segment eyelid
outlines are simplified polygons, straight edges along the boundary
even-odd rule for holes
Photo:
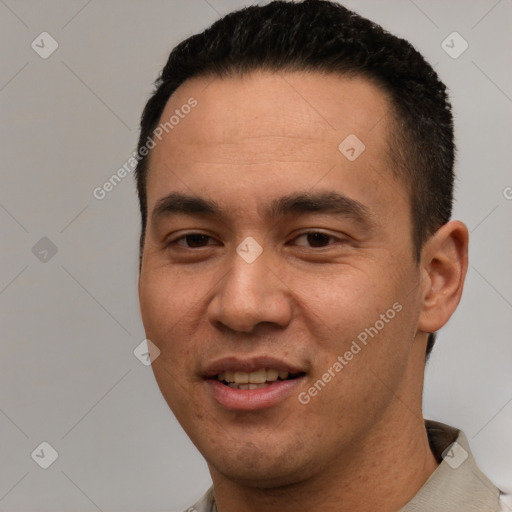
[[[331,239],[335,240],[337,242],[344,242],[346,238],[347,237],[340,237],[324,231],[320,229],[310,229],[310,230],[300,233],[293,237],[292,241],[294,241],[303,236],[306,236],[312,234],[318,234],[318,233],[326,236]],[[316,249],[322,249],[322,247],[318,248],[308,246],[309,248]],[[327,244],[329,245],[324,246],[325,248],[330,246],[334,244],[332,243]]]
[[[174,245],[188,249],[199,249],[197,248],[192,248],[181,245],[177,243],[180,240],[184,239],[188,236],[195,235],[199,235],[204,236],[210,239],[210,240],[214,240],[214,237],[206,233],[202,232],[190,231],[181,234],[177,236],[167,237],[164,241],[164,246],[167,247]],[[210,246],[212,244],[206,244],[208,245],[199,248]]]

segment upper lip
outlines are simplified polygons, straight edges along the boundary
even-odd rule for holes
[[[211,378],[223,372],[235,372],[237,371],[250,373],[263,368],[270,368],[278,371],[287,372],[291,374],[305,373],[303,369],[296,365],[274,357],[266,356],[261,356],[249,358],[243,358],[231,356],[217,359],[206,365],[203,373],[205,378]]]

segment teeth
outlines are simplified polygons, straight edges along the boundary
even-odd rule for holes
[[[249,379],[250,375],[248,373],[244,372],[235,372],[234,375],[234,382],[238,384],[244,384],[249,383]]]
[[[266,371],[265,369],[261,369],[254,372],[251,372],[248,376],[248,382],[254,384],[260,384],[266,382],[267,378],[266,377]]]
[[[266,372],[266,380],[269,381],[274,381],[278,379],[279,372],[277,370],[271,369],[267,369]]]
[[[245,390],[252,390],[260,388],[267,387],[267,383],[256,384],[250,383],[242,384],[232,383],[228,383],[228,386],[234,389]]]
[[[248,384],[263,384],[266,382],[273,382],[279,379],[283,380],[288,378],[289,374],[288,372],[279,371],[274,369],[267,369],[263,368],[250,373],[238,371],[234,372],[228,371],[220,373],[216,376],[219,381],[224,381],[228,383],[235,383],[241,387],[238,389],[254,389],[252,388],[246,388],[241,386]]]

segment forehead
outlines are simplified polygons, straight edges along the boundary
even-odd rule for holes
[[[199,102],[192,112],[191,119],[200,117],[202,123],[179,122],[169,134],[176,144],[196,142],[201,144],[239,142],[244,138],[251,139],[253,145],[257,137],[276,136],[302,138],[322,141],[332,139],[336,142],[341,134],[358,133],[363,137],[375,128],[388,112],[387,100],[380,89],[364,78],[313,72],[277,72],[255,71],[241,77],[237,76],[222,78],[204,77],[190,80],[181,85],[170,98],[161,117],[162,123],[169,119],[193,97]],[[372,135],[372,139],[386,130],[387,126],[385,122]]]
[[[279,72],[257,71],[247,75],[221,78],[201,77],[185,82],[170,98],[161,117],[160,125],[173,118],[150,155],[147,185],[149,207],[172,188],[199,195],[214,191],[221,195],[238,187],[251,187],[256,195],[268,196],[271,190],[289,191],[296,185],[299,190],[311,188],[322,179],[324,186],[333,179],[355,195],[364,188],[369,193],[382,187],[383,172],[388,182],[393,181],[388,154],[388,144],[390,125],[389,105],[385,96],[379,88],[366,79],[315,72]],[[191,104],[191,98],[198,103],[191,109],[183,106]]]

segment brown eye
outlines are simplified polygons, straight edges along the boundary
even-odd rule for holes
[[[202,234],[195,233],[191,234],[184,235],[177,239],[172,242],[173,243],[180,246],[190,248],[195,248],[207,246],[208,242],[211,238],[210,236]],[[178,243],[183,240],[186,243]]]
[[[314,248],[318,248],[327,246],[332,244],[328,243],[336,238],[332,236],[322,232],[308,232],[310,233],[305,233],[299,236],[295,239],[298,246],[308,246]],[[306,239],[306,244],[302,243],[297,243],[300,239]]]
[[[312,247],[322,247],[328,244],[330,238],[333,238],[323,233],[310,233],[306,235],[308,241]]]

